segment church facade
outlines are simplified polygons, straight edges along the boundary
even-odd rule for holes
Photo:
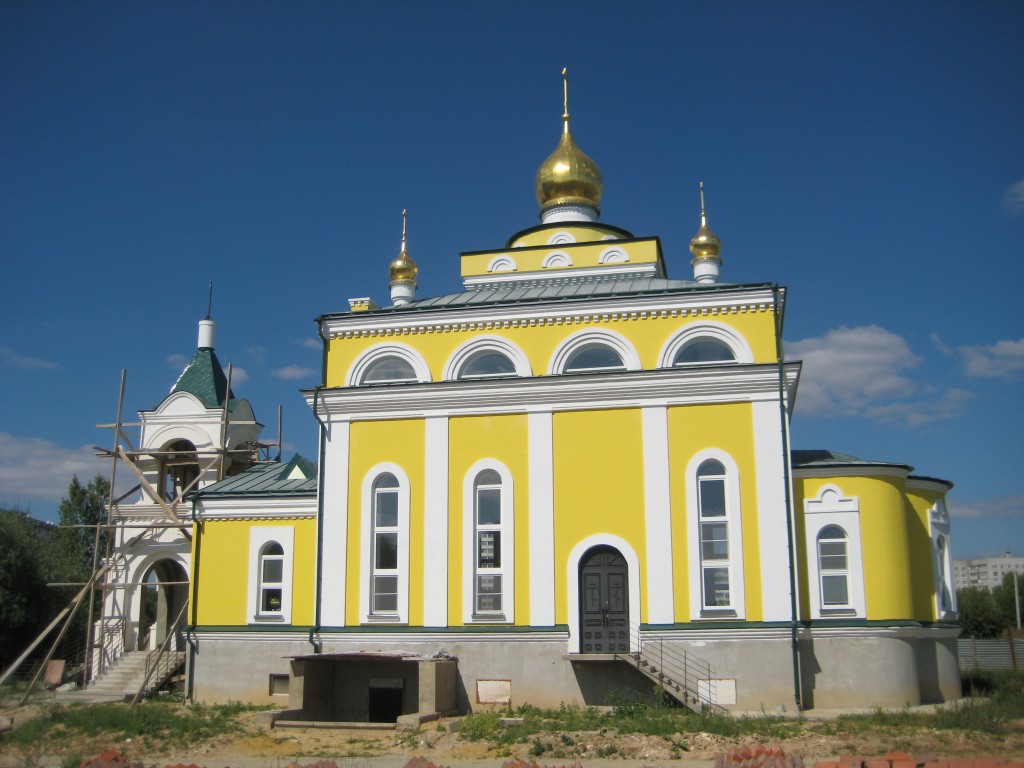
[[[323,380],[305,394],[321,434],[318,463],[260,464],[192,493],[190,552],[187,685],[195,700],[274,702],[316,713],[316,719],[375,720],[430,710],[425,691],[445,688],[443,710],[510,704],[605,704],[622,690],[650,694],[652,679],[682,703],[743,711],[902,705],[948,700],[960,693],[945,481],[913,474],[911,466],[790,448],[789,429],[801,365],[784,357],[782,334],[787,292],[775,283],[722,283],[721,246],[703,211],[691,248],[693,277],[670,280],[660,242],[599,221],[602,173],[574,142],[566,107],[560,143],[536,175],[541,224],[516,233],[500,248],[462,253],[460,292],[417,299],[417,266],[409,254],[404,227],[400,252],[390,267],[392,305],[382,308],[366,297],[317,319],[324,346]],[[451,677],[423,671],[436,661],[450,662]]]

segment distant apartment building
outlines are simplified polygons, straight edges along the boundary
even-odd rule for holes
[[[1024,573],[1024,557],[1014,555],[1008,552],[1003,554],[989,556],[981,558],[953,561],[955,589],[961,589],[967,587],[985,587],[991,589],[1001,584],[1005,575],[1012,572],[1017,573]]]

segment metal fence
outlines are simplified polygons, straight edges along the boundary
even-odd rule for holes
[[[957,640],[960,669],[964,671],[985,670],[1014,669],[1014,663],[1009,640],[1005,639],[983,639],[963,638]],[[1024,669],[1024,640],[1017,639],[1014,646],[1017,668]]]

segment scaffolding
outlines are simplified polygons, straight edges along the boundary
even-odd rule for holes
[[[108,671],[125,652],[128,629],[122,600],[121,615],[106,613],[116,602],[110,597],[119,590],[189,586],[189,581],[159,579],[136,581],[129,578],[130,559],[139,555],[132,552],[146,537],[157,537],[169,530],[177,530],[185,541],[192,541],[192,520],[183,511],[190,495],[203,487],[260,464],[281,462],[282,407],[278,406],[277,441],[248,440],[229,449],[229,427],[262,427],[256,420],[232,419],[232,365],[227,365],[226,386],[220,410],[218,436],[212,447],[199,449],[183,440],[163,448],[137,447],[125,430],[130,427],[146,427],[146,421],[126,423],[123,416],[127,372],[122,369],[115,422],[96,426],[115,432],[111,449],[93,446],[98,457],[111,460],[105,524],[73,526],[94,530],[90,576],[85,583],[53,584],[49,586],[79,586],[78,594],[0,677],[2,687],[53,631],[61,627],[20,702],[26,703],[81,607],[87,604],[84,659],[80,672],[82,688]],[[151,681],[158,685],[153,670],[169,673],[167,659],[172,639],[185,623],[191,597],[186,595],[159,648],[149,651],[144,682],[132,700],[135,704]],[[122,465],[137,481],[128,491],[117,494],[118,469]],[[96,597],[102,608],[96,617]],[[152,482],[155,467],[157,483]]]

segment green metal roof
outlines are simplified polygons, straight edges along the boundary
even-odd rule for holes
[[[909,471],[913,470],[912,466],[900,463],[866,460],[850,455],[827,450],[819,449],[815,450],[794,450],[790,453],[793,468],[855,466],[869,466],[903,468]]]
[[[227,393],[227,377],[212,348],[204,347],[198,349],[179,377],[169,393],[186,392],[195,396],[208,408],[222,407],[224,403],[225,395],[233,399],[234,393]]]
[[[301,495],[315,495],[317,491],[317,464],[296,454],[286,465],[276,462],[258,464],[245,471],[211,485],[197,494],[204,499],[214,497]]]

